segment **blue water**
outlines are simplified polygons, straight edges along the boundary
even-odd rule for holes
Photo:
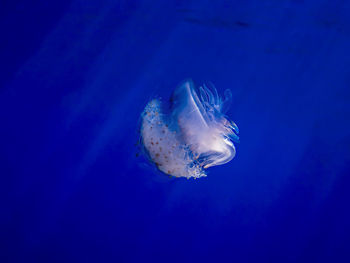
[[[92,0],[30,1],[2,1],[0,11],[0,173],[1,177],[0,262],[350,262],[350,211],[349,207],[350,157],[350,1],[342,0],[235,0],[200,1]],[[234,100],[228,114],[239,126],[240,136],[236,157],[228,164],[209,169],[208,177],[195,180],[169,178],[158,172],[137,154],[138,127],[142,110],[151,97],[160,97],[166,100],[177,85],[186,78],[192,78],[196,84],[212,81],[220,93],[230,87]]]

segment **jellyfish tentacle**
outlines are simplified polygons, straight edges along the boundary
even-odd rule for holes
[[[199,88],[200,92],[200,96],[202,104],[203,103],[208,103],[209,101],[208,95],[203,86],[200,86]]]
[[[210,81],[209,83],[210,85],[212,90],[214,93],[214,104],[213,104],[216,109],[220,111],[219,106],[220,106],[220,102],[221,100],[219,95],[218,94],[217,90],[214,85],[214,83],[213,85]]]
[[[224,99],[221,104],[221,112],[225,114],[229,109],[231,105],[232,101],[232,93],[230,89],[226,89],[224,92]]]
[[[203,90],[208,98],[207,102],[212,106],[216,105],[215,104],[215,97],[213,93],[211,91],[207,86],[208,85],[203,84],[203,87],[202,85]]]
[[[235,124],[232,120],[231,123],[231,124],[234,131],[238,134],[239,134],[239,129],[237,125],[236,126],[236,122]]]

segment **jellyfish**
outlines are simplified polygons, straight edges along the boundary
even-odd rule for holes
[[[210,167],[224,164],[232,160],[237,152],[233,143],[239,141],[237,125],[225,115],[230,105],[232,98],[231,90],[227,89],[224,93],[224,98],[221,98],[213,85],[203,85],[197,90],[191,80],[186,80],[175,89],[170,99],[170,103],[165,103],[158,99],[152,99],[146,106],[141,115],[140,139],[147,159],[154,164],[162,172],[174,177],[197,178],[208,176],[205,170]]]

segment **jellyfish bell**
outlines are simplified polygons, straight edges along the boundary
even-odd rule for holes
[[[228,109],[232,96],[230,91],[225,91],[225,99],[221,98],[214,87],[209,88],[205,85],[199,88],[200,95],[198,96],[192,80],[186,80],[176,88],[171,97],[171,104],[169,113],[165,114],[162,108],[160,100],[152,100],[146,107],[142,115],[141,137],[142,141],[150,160],[163,172],[176,177],[192,177],[196,178],[206,176],[204,170],[210,167],[227,163],[234,158],[236,152],[233,141],[238,141],[238,127],[232,122],[228,120],[224,113]]]

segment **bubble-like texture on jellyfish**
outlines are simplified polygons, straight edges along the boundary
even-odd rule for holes
[[[173,93],[169,104],[164,104],[158,99],[151,100],[146,106],[142,114],[141,133],[141,142],[148,159],[156,165],[159,170],[165,173],[176,177],[197,178],[206,176],[205,169],[214,166],[224,164],[232,160],[236,152],[233,142],[238,142],[238,126],[233,122],[228,120],[225,114],[231,102],[232,96],[230,90],[226,90],[224,100],[219,96],[214,86],[209,87],[204,85],[199,88],[199,97],[191,80],[187,80],[177,87]]]

